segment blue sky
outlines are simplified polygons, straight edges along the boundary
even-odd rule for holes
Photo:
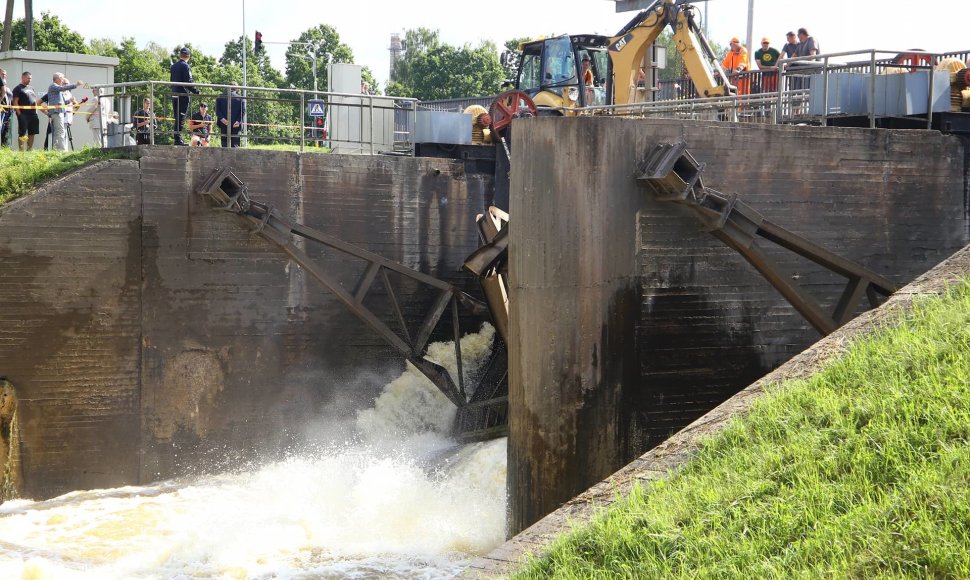
[[[243,5],[245,9],[245,30],[251,39],[258,28],[266,41],[288,41],[296,38],[302,31],[323,22],[332,25],[353,50],[358,63],[369,67],[383,86],[389,67],[388,49],[391,33],[421,26],[439,30],[444,41],[456,45],[488,39],[499,45],[509,38],[567,33],[596,33],[612,35],[632,17],[633,13],[617,14],[612,0],[567,0],[557,3],[530,1],[489,2],[422,0],[367,0],[358,2],[237,0],[213,0],[197,4],[185,2],[177,4],[178,12],[164,9],[162,4],[120,0],[97,0],[85,3],[74,0],[33,0],[35,14],[50,10],[87,39],[134,37],[140,46],[151,40],[170,48],[187,41],[209,53],[220,57],[225,42],[243,33]],[[825,53],[872,48],[896,51],[913,48],[935,51],[970,50],[970,37],[966,24],[970,9],[963,0],[939,0],[917,4],[867,0],[754,0],[754,44],[767,35],[778,49],[784,42],[784,32],[804,26],[814,35]],[[745,39],[749,0],[711,0],[707,5],[709,38],[724,46],[733,35]],[[276,67],[283,69],[283,46],[267,45]],[[15,17],[23,17],[23,2],[15,2]],[[704,3],[697,2],[699,14],[705,15]]]

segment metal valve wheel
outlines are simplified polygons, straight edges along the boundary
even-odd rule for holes
[[[533,117],[537,116],[537,107],[529,95],[519,90],[512,90],[500,94],[491,104],[489,108],[489,114],[492,120],[491,127],[493,134],[501,134],[514,118]]]

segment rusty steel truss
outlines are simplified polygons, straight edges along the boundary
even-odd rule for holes
[[[473,389],[467,389],[460,347],[459,306],[483,319],[490,314],[486,304],[470,296],[453,285],[307,226],[290,221],[272,206],[252,199],[245,184],[228,167],[213,170],[197,192],[212,199],[216,208],[237,214],[258,234],[279,247],[354,314],[432,382],[458,409],[455,425],[455,435],[461,439],[483,439],[503,435],[506,429],[507,399],[507,356],[503,342],[497,340],[492,354],[479,373]],[[318,243],[364,262],[366,266],[353,292],[346,290],[303,250],[295,242],[294,235]],[[425,286],[435,295],[433,305],[412,337],[387,272],[404,276]],[[452,321],[451,330],[457,365],[457,384],[445,368],[423,356],[429,341],[445,313],[450,310]],[[393,329],[364,304],[364,300],[379,275],[396,319],[398,330]]]
[[[870,307],[876,307],[898,288],[896,284],[855,262],[837,255],[808,240],[769,221],[735,194],[725,194],[704,186],[701,177],[706,165],[696,161],[687,150],[686,142],[656,145],[637,166],[637,180],[651,190],[658,201],[678,203],[688,206],[710,233],[738,252],[821,334],[827,335],[853,318],[863,297],[867,298]],[[812,261],[848,280],[833,313],[827,313],[818,301],[795,283],[757,244],[759,238],[775,244]]]

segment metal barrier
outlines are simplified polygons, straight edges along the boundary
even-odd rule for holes
[[[596,106],[575,110],[582,115],[635,115],[685,119],[756,123],[825,124],[838,117],[868,118],[868,126],[875,128],[879,118],[902,117],[924,121],[927,128],[932,127],[932,113],[941,111],[942,81],[931,73],[895,81],[889,75],[905,72],[933,71],[944,58],[955,58],[967,63],[970,51],[935,53],[914,50],[894,51],[868,49],[864,50],[779,60],[779,69],[750,71],[730,75],[729,81],[738,88],[738,95],[708,98],[698,96],[693,84],[688,77],[658,82],[657,100],[620,106]],[[908,108],[893,109],[887,90],[904,91]],[[891,89],[886,87],[895,82]]]
[[[200,95],[190,95],[190,104],[181,133],[188,135],[187,123],[200,99],[208,103],[213,122],[211,139],[221,133],[213,104],[233,89],[245,107],[245,116],[238,136],[243,144],[265,144],[298,146],[301,152],[310,146],[325,147],[334,152],[368,154],[390,153],[413,154],[411,131],[414,125],[416,99],[349,93],[319,92],[291,89],[197,83],[192,84],[157,81],[139,81],[91,86],[101,91],[100,99],[110,99],[112,110],[118,113],[118,126],[109,128],[106,146],[132,145],[131,133],[135,123],[134,114],[140,107],[144,98],[149,99],[156,122],[147,124],[149,144],[165,144],[174,142],[173,87],[192,86],[200,91]],[[227,108],[230,115],[234,99],[227,99]],[[310,104],[321,101],[311,114]],[[164,123],[169,129],[163,130],[158,122]]]

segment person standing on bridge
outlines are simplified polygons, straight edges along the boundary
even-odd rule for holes
[[[802,57],[807,56],[814,56],[820,53],[818,45],[813,37],[809,35],[806,28],[798,28],[798,36],[799,42],[796,48],[796,56]]]
[[[798,42],[795,32],[790,31],[786,33],[786,42],[781,51],[782,58],[793,58],[796,54]]]
[[[750,80],[746,77],[740,75],[749,69],[749,63],[747,50],[740,43],[740,41],[736,36],[730,40],[730,47],[722,62],[722,66],[729,75],[737,88],[737,94],[742,95],[750,93]]]
[[[232,83],[230,88],[216,99],[216,117],[221,133],[221,147],[240,147],[240,132],[245,112],[245,103],[235,88],[236,84]]]
[[[35,137],[39,132],[39,117],[37,113],[38,96],[31,85],[32,75],[28,70],[22,73],[21,83],[12,90],[12,102],[18,123],[18,146],[20,150],[32,150]]]
[[[777,91],[777,65],[780,55],[779,50],[770,47],[770,40],[765,36],[761,41],[761,48],[755,54],[755,59],[761,74],[761,92],[765,93]]]
[[[200,92],[195,86],[189,84],[185,85],[172,85],[172,99],[174,123],[174,144],[178,146],[186,146],[187,144],[182,138],[181,134],[186,116],[190,105],[190,94],[199,94]],[[188,61],[191,56],[191,51],[186,47],[179,49],[179,60],[172,64],[170,71],[170,81],[174,83],[194,83]]]
[[[7,140],[12,112],[10,106],[12,103],[12,92],[6,83],[7,74],[5,70],[0,67],[0,147],[5,146],[10,146]]]
[[[74,99],[70,95],[70,90],[75,88],[84,86],[84,81],[79,81],[71,85],[62,72],[55,72],[53,76],[53,82],[48,88],[47,94],[50,122],[52,129],[52,150],[61,151],[68,151],[67,125],[68,121],[65,115],[67,108],[73,107],[73,103],[69,102],[67,98]]]

